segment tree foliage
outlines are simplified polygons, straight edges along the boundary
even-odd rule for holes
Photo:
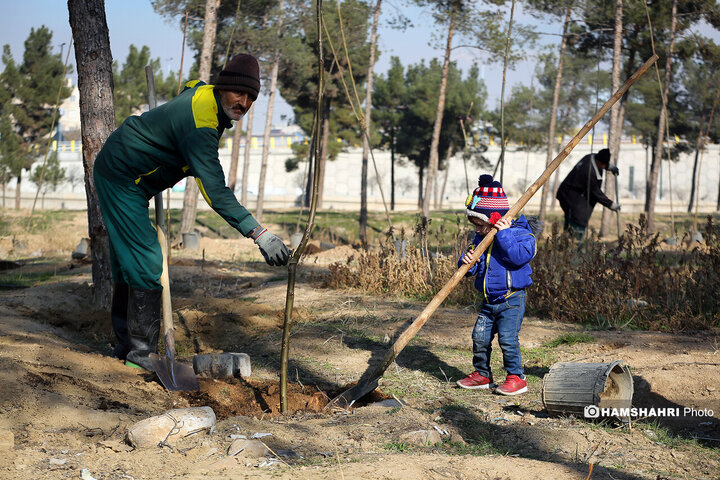
[[[430,148],[428,140],[431,134],[435,118],[438,90],[443,67],[437,59],[409,66],[405,70],[398,57],[392,57],[390,70],[376,79],[374,96],[375,119],[380,137],[380,141],[384,144],[395,138],[396,152],[412,162],[421,170],[426,168],[429,160]],[[463,73],[453,61],[450,66],[448,77],[448,94],[439,145],[439,157],[441,161],[441,170],[451,144],[456,152],[464,147],[464,139],[460,125],[459,118],[481,118],[485,112],[486,88],[480,77],[477,66],[473,66],[463,79]]]
[[[113,70],[114,86],[113,95],[115,107],[115,118],[118,125],[124,121],[128,116],[139,113],[142,107],[147,105],[148,92],[145,69],[147,65],[152,67],[158,103],[162,103],[171,99],[177,93],[177,78],[172,71],[168,72],[167,76],[163,76],[161,69],[161,62],[159,58],[151,59],[151,54],[148,46],[143,46],[139,49],[132,43],[129,48],[129,52],[121,68],[116,60],[113,64]]]

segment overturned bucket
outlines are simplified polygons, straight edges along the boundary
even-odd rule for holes
[[[615,409],[610,416],[622,421],[627,420],[628,416],[623,413],[623,409],[630,409],[632,404],[632,397],[634,392],[632,375],[628,366],[623,364],[622,360],[606,363],[580,363],[564,362],[553,364],[543,379],[542,397],[544,406],[550,415],[570,414],[588,418],[596,418],[609,415],[603,415],[603,409]]]
[[[193,231],[194,232],[186,232],[182,233],[183,247],[185,250],[194,251],[198,251],[199,241],[199,237],[198,233]]]

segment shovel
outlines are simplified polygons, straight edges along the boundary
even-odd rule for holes
[[[199,382],[191,366],[180,363],[175,360],[175,347],[169,281],[167,255],[167,244],[165,235],[161,227],[162,211],[162,200],[159,195],[155,197],[156,203],[156,215],[158,239],[163,255],[163,270],[161,275],[163,316],[162,323],[166,355],[162,357],[155,353],[151,353],[149,357],[154,370],[164,387],[171,391],[188,391],[199,390]]]
[[[161,276],[162,296],[162,306],[163,316],[162,323],[166,355],[161,357],[155,353],[150,353],[149,358],[155,372],[166,389],[173,391],[186,391],[199,390],[199,382],[191,366],[182,364],[175,361],[175,347],[169,282],[167,242],[164,226],[162,195],[158,194],[154,197],[155,205],[156,228],[163,259],[163,267]],[[152,70],[148,65],[146,71],[149,105],[151,109],[156,106],[154,82]]]

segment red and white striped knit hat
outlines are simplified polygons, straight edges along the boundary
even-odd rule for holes
[[[509,211],[509,203],[501,183],[497,181],[493,181],[493,177],[489,175],[482,175],[479,180],[479,185],[474,191],[466,200],[466,215],[479,218],[493,225]]]

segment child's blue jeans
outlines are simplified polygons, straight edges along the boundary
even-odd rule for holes
[[[524,314],[526,302],[526,290],[519,290],[507,298],[505,302],[497,304],[485,303],[480,311],[472,333],[473,345],[473,364],[476,370],[485,377],[492,378],[490,360],[492,348],[491,343],[496,333],[498,337],[498,342],[502,350],[504,368],[508,374],[517,375],[524,379],[519,341],[519,334]]]

